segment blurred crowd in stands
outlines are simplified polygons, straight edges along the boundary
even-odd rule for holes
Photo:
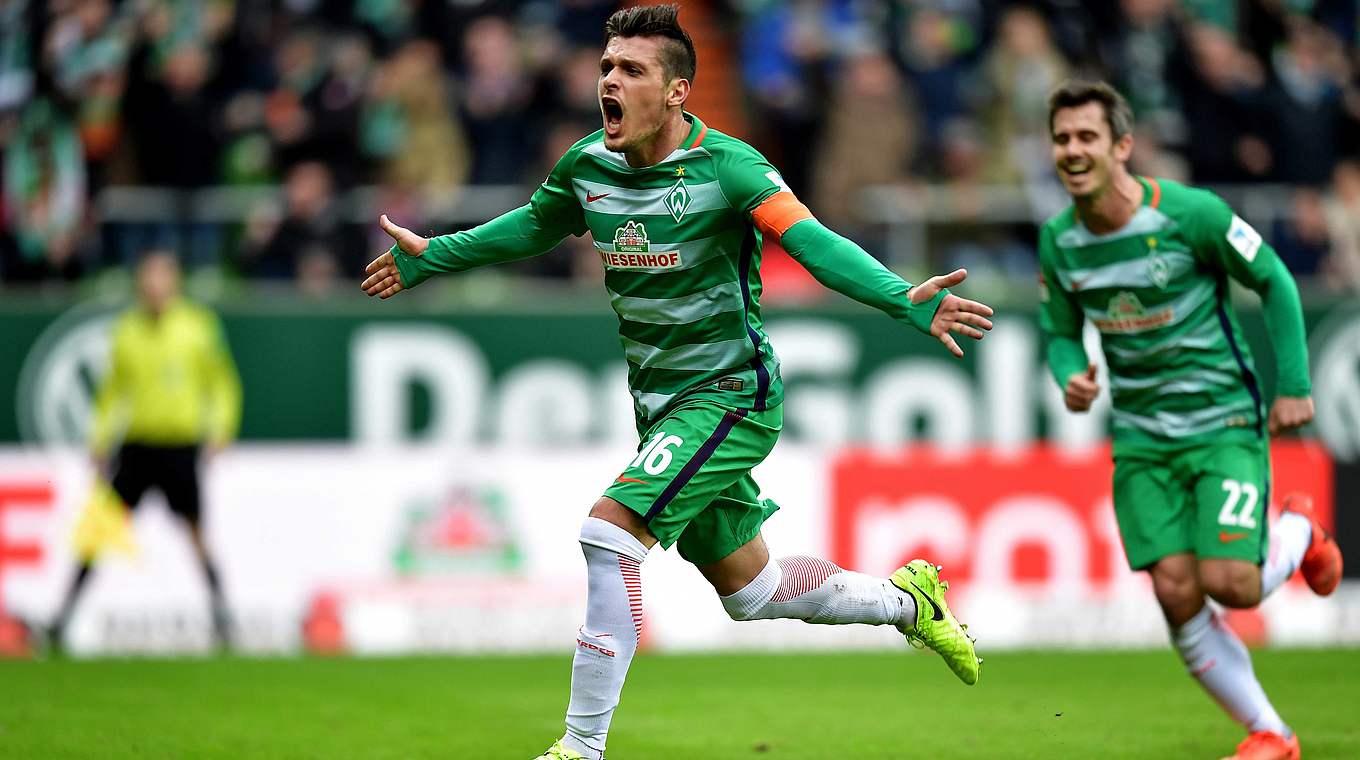
[[[368,216],[380,210],[419,232],[445,232],[474,222],[453,212],[482,186],[516,186],[520,203],[568,145],[599,127],[596,80],[603,22],[618,4],[593,0],[482,2],[478,0],[0,0],[0,143],[5,147],[0,215],[0,282],[71,279],[126,264],[148,246],[171,247],[193,268],[211,268],[243,277],[292,281],[315,293],[347,285],[385,242]],[[952,204],[924,238],[939,264],[962,263],[1030,277],[1035,222],[987,223],[984,187],[1053,187],[1047,140],[1046,93],[1064,78],[1081,73],[1109,77],[1130,99],[1137,115],[1136,171],[1213,186],[1259,185],[1277,188],[1267,234],[1293,270],[1337,290],[1360,290],[1360,3],[1355,0],[824,0],[683,2],[701,56],[691,108],[713,126],[743,137],[765,153],[819,216],[882,255],[882,224],[865,216],[862,189],[881,184],[945,188]],[[569,253],[516,264],[522,274],[585,279],[596,268],[587,243],[568,242]],[[257,191],[234,213],[231,189]],[[110,193],[109,189],[152,188],[198,192]]]

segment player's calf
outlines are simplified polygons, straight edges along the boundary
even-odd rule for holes
[[[839,624],[862,623],[874,625],[888,624],[899,626],[906,620],[914,619],[915,608],[913,599],[884,579],[846,570],[824,560],[806,556],[791,556],[768,562],[752,581],[736,593],[719,597],[729,616],[738,621],[762,619],[797,619],[820,624]]]
[[[556,749],[572,753],[553,755],[550,749],[547,757],[599,760],[603,755],[609,727],[631,661],[640,639],[642,606],[640,566],[647,556],[647,547],[627,530],[598,517],[587,517],[581,528],[580,541],[587,565],[588,590],[585,623],[578,631],[572,670],[571,693],[566,722],[567,731]]]

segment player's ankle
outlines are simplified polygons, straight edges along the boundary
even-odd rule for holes
[[[603,760],[603,750],[593,748],[583,740],[577,737],[569,731],[564,734],[561,741],[564,748],[578,753],[587,760]]]

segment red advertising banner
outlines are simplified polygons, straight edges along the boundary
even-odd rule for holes
[[[5,607],[3,598],[4,578],[8,571],[39,564],[42,560],[43,548],[33,540],[20,540],[6,535],[6,511],[30,510],[45,511],[51,509],[53,498],[53,489],[49,481],[0,479],[0,618],[4,617]]]
[[[1015,454],[979,450],[952,455],[920,446],[889,455],[866,450],[848,451],[832,465],[830,528],[832,561],[867,572],[885,574],[914,557],[926,557],[945,566],[948,579],[974,586],[1003,587],[1038,596],[1103,594],[1129,574],[1114,518],[1111,497],[1112,464],[1108,447],[1073,453],[1041,445]],[[1312,495],[1320,520],[1331,526],[1333,511],[1332,462],[1324,447],[1307,441],[1286,441],[1273,445],[1272,514],[1284,495],[1298,490]]]

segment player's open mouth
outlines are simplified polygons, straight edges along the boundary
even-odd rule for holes
[[[1078,164],[1065,166],[1061,170],[1068,176],[1079,176],[1087,173],[1093,168],[1088,164]]]
[[[620,135],[623,118],[623,107],[617,99],[611,96],[602,96],[601,101],[601,107],[603,115],[605,131],[607,136],[614,137]]]

